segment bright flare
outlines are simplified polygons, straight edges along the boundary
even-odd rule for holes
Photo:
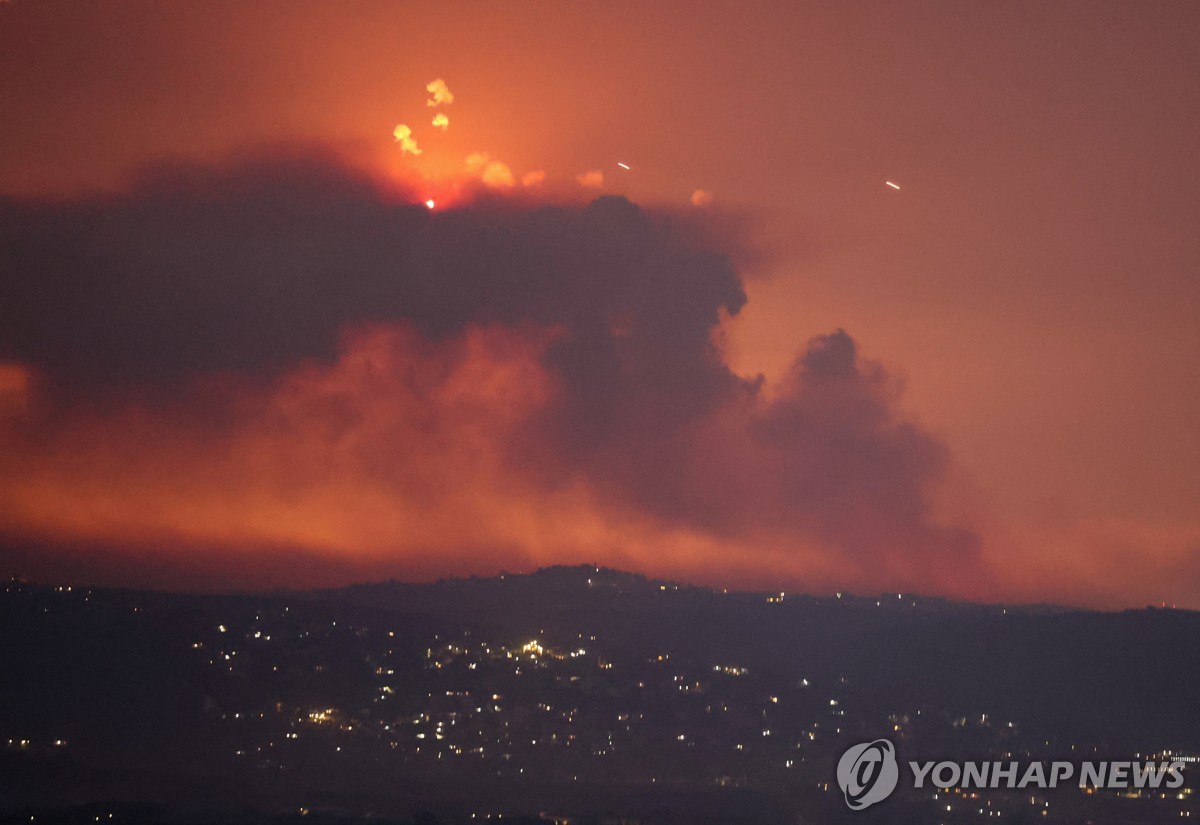
[[[433,210],[437,204],[433,199],[429,199],[424,202],[424,204],[429,210]]]
[[[890,181],[885,181],[886,185],[894,189],[898,190],[902,187]]]
[[[399,144],[403,153],[416,156],[421,154],[422,150],[418,147],[416,140],[412,137],[412,130],[406,124],[398,124],[393,131],[394,140]]]
[[[626,170],[630,170],[632,168],[626,164],[622,162],[618,162],[617,165],[622,168]]]

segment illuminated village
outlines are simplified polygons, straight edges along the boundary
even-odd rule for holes
[[[427,809],[445,822],[538,817],[559,822],[703,822],[705,817],[770,821],[784,813],[830,818],[846,815],[831,767],[845,746],[865,738],[887,736],[905,756],[964,752],[994,759],[1134,757],[1132,752],[1104,742],[1066,739],[971,701],[949,706],[901,699],[907,692],[886,683],[866,683],[860,666],[846,658],[844,670],[822,652],[806,670],[803,656],[770,654],[786,637],[744,644],[755,624],[827,615],[869,626],[971,613],[985,622],[1056,620],[1004,608],[963,607],[901,594],[885,598],[799,597],[707,591],[591,568],[561,568],[526,576],[422,586],[396,586],[277,597],[199,597],[9,584],[0,594],[4,616],[41,633],[89,635],[89,626],[118,630],[135,646],[172,645],[144,674],[177,715],[159,720],[116,702],[114,723],[127,711],[131,728],[162,724],[164,738],[199,736],[182,750],[214,767],[216,786],[240,786],[244,803],[277,816],[399,817]],[[1191,818],[1196,808],[1191,783],[1178,791],[964,790],[901,793],[885,808],[892,822],[1165,822]],[[3,720],[7,762],[81,760],[136,765],[139,757],[66,720],[55,730],[54,713],[14,715]],[[706,632],[697,610],[750,623],[721,641],[706,638],[704,649],[727,649],[725,656],[701,655],[686,631]],[[560,618],[517,632],[525,618],[471,609],[468,593],[499,606],[515,598]],[[175,742],[149,744],[157,764],[188,774]],[[644,626],[604,631],[606,613],[619,605]],[[1195,763],[1194,734],[1190,752],[1175,751],[1172,760]],[[82,673],[81,702],[91,679],[109,679],[112,675]],[[395,609],[380,609],[378,599],[395,599]]]

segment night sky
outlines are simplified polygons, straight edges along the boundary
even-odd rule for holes
[[[928,3],[82,3],[0,1],[0,571],[41,579],[214,590],[329,585],[391,576],[415,580],[585,561],[716,586],[831,592],[912,591],[985,601],[1050,601],[1089,606],[1200,605],[1200,11],[1192,2]]]

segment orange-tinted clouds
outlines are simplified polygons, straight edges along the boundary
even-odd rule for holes
[[[39,377],[32,383],[12,368],[11,392],[24,397],[7,418],[4,523],[14,537],[134,546],[210,544],[255,555],[281,548],[416,574],[591,558],[726,578],[893,582],[972,594],[986,578],[973,532],[937,523],[929,503],[946,461],[944,447],[896,414],[894,383],[842,331],[812,339],[775,393],[729,369],[713,341],[721,319],[739,313],[746,297],[719,239],[614,197],[565,208],[481,202],[442,212],[394,200],[368,178],[323,155],[275,156],[214,169],[162,167],[124,194],[51,204],[8,203],[0,257],[13,276],[11,300],[1,311],[0,356],[22,362]],[[70,300],[87,282],[87,301]]]
[[[403,325],[349,331],[334,363],[301,365],[265,386],[233,376],[197,380],[166,406],[132,404],[115,408],[61,410],[53,417],[10,419],[1,434],[7,458],[0,516],[15,543],[38,542],[42,558],[20,557],[31,571],[53,570],[76,543],[86,542],[101,559],[78,565],[99,579],[187,587],[194,579],[219,588],[283,582],[301,587],[380,574],[422,578],[464,571],[491,572],[588,559],[716,582],[765,585],[768,580],[805,580],[829,589],[850,580],[881,587],[900,581],[930,587],[935,580],[908,559],[872,574],[817,535],[768,528],[715,533],[647,512],[647,508],[607,493],[584,475],[549,484],[524,471],[510,450],[560,389],[541,361],[553,334],[532,329],[470,328],[452,340],[432,343]],[[275,566],[267,582],[241,580],[247,569]],[[965,595],[975,592],[953,575],[939,583]],[[309,564],[308,572],[286,572],[291,556]],[[140,572],[119,572],[129,556],[139,559]],[[714,421],[708,435],[728,438]]]

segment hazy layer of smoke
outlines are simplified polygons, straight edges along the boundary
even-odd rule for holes
[[[371,180],[318,156],[256,161],[219,169],[167,167],[146,175],[125,194],[54,203],[0,202],[0,268],[7,273],[0,309],[0,359],[32,367],[61,419],[100,400],[119,410],[143,404],[178,406],[189,444],[225,437],[246,409],[197,394],[204,381],[233,375],[261,409],[280,404],[273,383],[315,364],[334,364],[344,332],[373,325],[413,331],[400,339],[413,353],[377,361],[381,387],[404,381],[444,345],[480,329],[543,342],[525,352],[538,366],[538,399],[502,429],[487,429],[486,454],[497,458],[486,479],[463,480],[464,491],[511,485],[534,497],[581,489],[602,512],[728,542],[729,547],[820,545],[852,568],[904,572],[931,566],[969,570],[978,544],[972,533],[940,526],[930,515],[929,496],[947,461],[942,445],[895,413],[896,387],[880,366],[860,359],[854,341],[842,330],[810,340],[781,387],[768,395],[760,379],[733,374],[712,341],[722,317],[737,315],[746,301],[742,283],[722,250],[728,239],[709,237],[678,215],[649,214],[621,197],[603,197],[579,207],[513,205],[495,200],[434,212],[384,196]],[[463,462],[460,452],[421,441],[422,416],[418,393],[393,428],[359,426],[371,409],[389,409],[387,399],[352,406],[337,430],[371,455],[386,456],[415,438],[425,462]],[[382,487],[401,499],[427,495],[431,522],[456,494],[448,482],[422,494],[409,480]],[[88,436],[112,440],[112,428],[93,426],[60,442],[84,453]],[[384,479],[412,463],[398,459],[369,464]],[[172,450],[170,430],[156,417],[154,444]],[[123,430],[137,430],[139,416],[120,413]],[[321,484],[320,461],[305,468]],[[52,432],[26,419],[27,432]],[[22,454],[36,458],[36,448],[23,441]],[[303,487],[304,473],[286,482]]]

